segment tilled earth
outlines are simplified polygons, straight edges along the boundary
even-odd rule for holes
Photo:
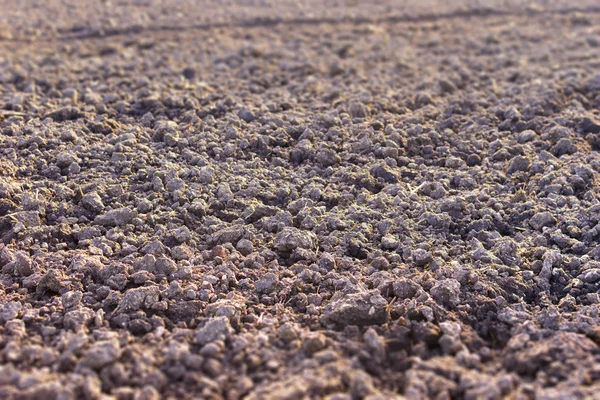
[[[497,1],[435,7],[435,2],[318,2],[206,2],[203,8],[190,1],[79,2],[75,1],[21,2],[2,0],[0,40],[0,399],[85,399],[152,400],[165,399],[569,399],[598,398],[600,391],[600,188],[600,11],[592,1],[535,3]]]

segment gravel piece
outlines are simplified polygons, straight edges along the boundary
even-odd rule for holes
[[[230,243],[237,243],[245,234],[245,228],[242,226],[233,226],[231,227],[222,229],[215,233],[213,237],[213,241],[219,244]]]
[[[385,341],[373,328],[369,328],[364,332],[363,338],[368,348],[372,351],[375,358],[381,360],[385,359],[386,346]]]
[[[528,171],[531,165],[531,163],[529,159],[525,157],[521,156],[517,156],[510,161],[507,171],[508,174],[512,174],[516,172],[524,172]]]
[[[196,71],[194,68],[188,67],[184,69],[182,73],[183,75],[186,79],[191,80],[195,79],[196,75]]]
[[[99,398],[102,396],[102,389],[101,384],[102,384],[101,380],[97,377],[93,376],[86,376],[83,386],[83,393],[86,400],[91,400]]]
[[[135,211],[131,210],[132,209],[125,207],[109,211],[95,218],[95,223],[106,226],[121,226],[130,223],[136,215]]]
[[[531,130],[525,130],[515,134],[516,141],[521,144],[529,142],[535,139],[537,135],[535,131]]]
[[[156,388],[153,387],[153,386],[147,385],[142,388],[136,391],[133,397],[133,400],[156,400],[160,399],[160,395]]]
[[[199,179],[200,183],[206,184],[210,184],[213,183],[214,177],[214,172],[212,168],[208,167],[204,167],[200,169],[199,174]]]
[[[19,222],[16,223],[20,223],[26,228],[39,227],[42,223],[40,216],[38,211],[20,211],[10,214],[10,217],[14,220]]]
[[[378,166],[373,168],[370,172],[374,177],[383,179],[385,182],[390,183],[397,183],[399,180],[399,178],[391,169],[384,165],[380,165]]]
[[[558,142],[552,149],[551,151],[554,156],[559,157],[566,154],[573,154],[573,153],[577,152],[577,147],[573,144],[571,140],[567,138],[563,138],[558,141]]]
[[[81,200],[82,205],[87,209],[95,213],[100,213],[104,210],[104,205],[100,196],[95,192],[91,192],[93,193],[88,193],[83,196]]]
[[[72,163],[77,163],[79,160],[76,155],[70,152],[62,152],[57,155],[56,163],[59,168],[65,168],[69,167]]]
[[[288,323],[283,324],[282,326],[278,328],[277,334],[280,339],[287,343],[294,341],[298,336],[298,332],[297,334],[296,330],[292,324],[288,322]]]
[[[354,118],[366,118],[368,115],[368,111],[366,107],[362,104],[358,103],[351,103],[349,109],[350,115]]]
[[[427,265],[429,263],[433,260],[431,252],[421,249],[416,249],[412,254],[415,264],[421,266]]]
[[[386,310],[387,302],[380,294],[364,292],[346,295],[332,302],[324,308],[321,320],[324,324],[334,324],[341,327],[349,325],[357,325],[362,326],[380,324],[385,322],[388,316]]]
[[[76,307],[81,301],[83,296],[82,292],[78,291],[70,291],[65,293],[61,296],[61,299],[64,310],[69,309]]]
[[[275,274],[269,273],[263,278],[259,280],[255,283],[255,288],[257,292],[262,293],[270,293],[276,290],[278,284],[278,280]]]
[[[21,312],[22,307],[21,303],[15,301],[11,301],[3,305],[0,311],[0,319],[4,322],[6,322],[14,319],[18,317],[20,310]]]
[[[160,292],[158,286],[144,286],[146,287],[133,288],[126,291],[115,312],[116,314],[121,313],[126,313],[138,310],[142,308],[150,308],[159,301]]]
[[[190,231],[187,226],[182,226],[174,231],[173,236],[173,238],[179,242],[180,243],[185,243],[191,240],[192,236],[191,232]]]
[[[393,292],[395,296],[401,299],[413,298],[418,292],[421,288],[419,284],[405,278],[402,278],[397,281],[393,283]]]
[[[238,113],[238,116],[243,120],[248,123],[249,123],[255,120],[255,118],[256,118],[254,114],[250,109],[246,108],[242,108]]]
[[[82,309],[74,310],[66,312],[63,321],[65,328],[70,329],[77,331],[90,324],[94,319],[96,315],[94,311],[87,308]]]
[[[2,273],[7,274],[12,274],[16,276],[20,276],[25,277],[34,274],[36,270],[32,260],[26,253],[22,251],[17,251],[12,256],[12,261],[6,264],[2,269]]]
[[[141,199],[138,203],[136,207],[136,210],[140,213],[144,214],[150,212],[153,208],[153,203],[146,199]]]
[[[326,149],[318,152],[316,156],[316,160],[321,166],[326,167],[332,166],[340,163],[341,161],[340,156],[330,149]],[[308,158],[307,156],[303,156],[302,159]]]
[[[316,245],[316,237],[312,232],[300,230],[296,228],[286,227],[275,236],[275,245],[278,251],[283,252],[290,252],[296,249],[313,249]]]
[[[236,247],[236,248],[241,254],[246,256],[253,252],[253,245],[251,241],[247,239],[242,239],[237,242]]]
[[[319,333],[313,333],[311,332],[303,338],[302,345],[302,349],[306,354],[310,356],[324,349],[327,345],[327,341],[324,335]]]
[[[232,330],[229,319],[224,316],[220,316],[211,319],[203,326],[196,331],[195,336],[195,343],[200,344],[206,344],[218,340],[224,340],[228,338],[231,334]]]
[[[113,339],[111,340],[105,340],[94,343],[89,349],[85,351],[81,360],[81,364],[89,368],[95,369],[99,369],[106,365],[113,363],[121,356],[122,352],[118,341]]]
[[[434,284],[430,291],[431,296],[437,301],[441,304],[450,307],[456,307],[460,302],[460,290],[461,286],[459,282],[455,279],[445,279]]]
[[[542,212],[535,215],[529,220],[529,224],[536,230],[540,230],[544,227],[551,226],[555,225],[557,221],[555,217],[551,213],[547,212]]]
[[[439,81],[439,85],[442,92],[451,94],[455,92],[456,92],[457,89],[455,85],[451,82],[447,80],[443,79]]]

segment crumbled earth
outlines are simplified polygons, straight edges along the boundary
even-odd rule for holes
[[[202,8],[192,1],[73,1],[23,2],[0,0],[0,34],[0,398],[57,400],[262,399],[584,399],[597,397],[600,390],[600,13],[595,1],[394,2],[240,1],[238,5],[211,0]]]

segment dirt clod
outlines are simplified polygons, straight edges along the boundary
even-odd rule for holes
[[[330,399],[592,399],[600,393],[600,187],[600,83],[599,66],[600,20],[597,0],[376,1],[290,0],[166,0],[118,1],[0,1],[0,361],[0,399],[154,400],[159,399]]]

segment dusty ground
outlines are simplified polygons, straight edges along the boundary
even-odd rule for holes
[[[600,388],[600,200],[600,112],[600,8],[592,1],[391,2],[295,1],[183,1],[0,1],[0,399],[370,399],[597,399]]]

